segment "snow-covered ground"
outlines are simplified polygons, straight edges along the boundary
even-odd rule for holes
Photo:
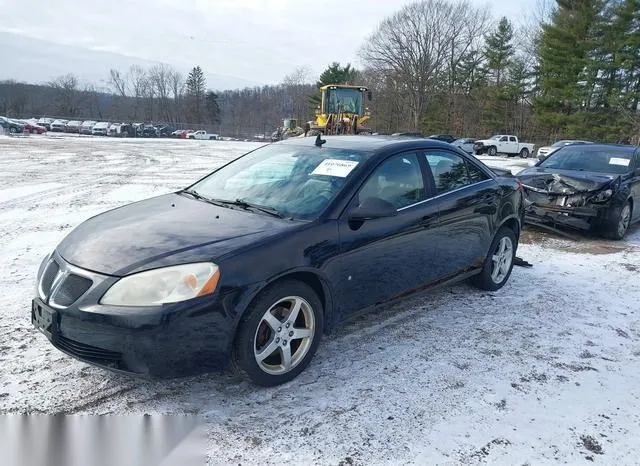
[[[346,326],[323,342],[312,364],[299,378],[286,385],[269,389],[257,388],[224,373],[171,381],[147,381],[111,374],[72,359],[56,350],[30,323],[29,312],[38,262],[74,227],[92,215],[122,204],[181,188],[232,157],[239,155],[258,144],[206,141],[28,137],[0,139],[0,393],[0,413],[198,413],[208,422],[210,464],[533,464],[565,463],[636,464],[640,453],[640,291],[640,228],[633,229],[625,241],[617,243],[591,238],[575,243],[538,232],[525,232],[519,255],[534,265],[531,269],[516,268],[508,285],[496,293],[480,292],[464,284],[439,290],[378,311]],[[503,166],[519,165],[524,161],[495,158]]]

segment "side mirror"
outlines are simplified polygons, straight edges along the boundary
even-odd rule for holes
[[[374,197],[368,197],[360,205],[351,210],[348,217],[349,221],[361,221],[380,218],[396,216],[397,214],[397,210],[395,206],[387,201]]]
[[[368,89],[367,96],[368,101],[371,101],[372,99],[372,92],[373,91],[369,90]]]

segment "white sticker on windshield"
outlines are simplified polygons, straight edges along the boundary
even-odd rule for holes
[[[630,162],[630,159],[620,158],[614,158],[616,157],[609,159],[609,164],[616,165],[625,166],[625,167],[629,166]]]
[[[330,159],[323,160],[313,171],[311,175],[324,175],[338,177],[347,177],[350,172],[358,165],[358,162],[346,160]]]

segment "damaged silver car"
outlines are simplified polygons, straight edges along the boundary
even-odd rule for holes
[[[554,228],[566,227],[582,231],[593,231],[609,238],[618,240],[624,237],[630,225],[640,219],[640,152],[638,147],[601,144],[572,145],[561,148],[544,160],[518,174],[523,186],[526,197],[526,218],[527,223]]]

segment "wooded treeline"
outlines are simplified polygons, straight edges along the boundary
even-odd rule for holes
[[[466,137],[485,137],[495,133],[512,133],[539,144],[566,137],[605,141],[637,138],[640,133],[640,0],[540,0],[535,16],[517,26],[506,17],[494,23],[488,11],[463,0],[423,0],[407,5],[381,23],[358,51],[363,66],[358,71],[349,65],[331,64],[314,84],[308,68],[299,68],[277,85],[215,92],[207,88],[202,70],[196,66],[186,77],[165,64],[145,69],[111,70],[108,90],[98,91],[94,86],[80,86],[77,77],[68,74],[42,86],[8,82],[0,83],[0,114],[19,117],[50,115],[66,118],[166,122],[182,127],[203,125],[224,135],[246,137],[271,132],[287,116],[309,121],[318,102],[317,86],[330,83],[366,84],[373,90],[374,99],[368,105],[372,113],[371,128],[380,132],[419,130],[425,133],[443,132]]]

